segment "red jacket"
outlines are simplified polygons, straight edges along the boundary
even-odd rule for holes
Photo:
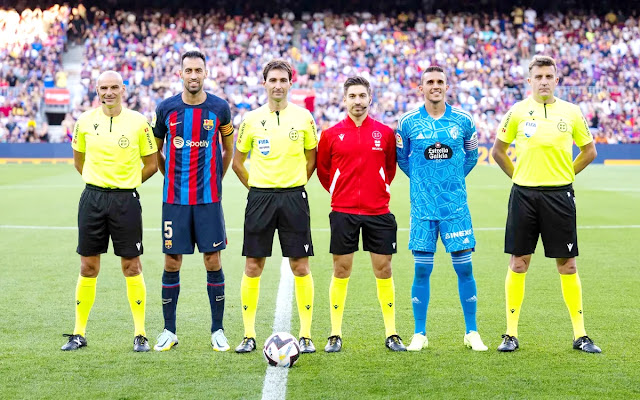
[[[317,160],[317,174],[321,183],[331,194],[331,206],[334,211],[353,214],[370,215],[379,215],[389,213],[390,185],[396,173],[396,151],[395,138],[392,128],[368,116],[358,128],[348,115],[344,120],[322,132],[318,147]]]

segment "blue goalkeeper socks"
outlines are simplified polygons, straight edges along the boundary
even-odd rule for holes
[[[415,325],[414,333],[420,333],[426,336],[426,323],[427,313],[430,296],[430,276],[433,270],[434,258],[434,253],[423,252],[417,251],[413,251],[415,263],[415,271],[413,284],[411,293],[412,297],[412,302]]]
[[[451,254],[453,266],[458,276],[458,287],[460,300],[462,307],[466,328],[466,333],[473,331],[477,331],[476,317],[477,303],[477,294],[476,283],[472,271],[472,257],[471,252],[460,254]]]

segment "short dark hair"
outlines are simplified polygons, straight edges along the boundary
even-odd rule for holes
[[[192,50],[186,52],[182,54],[181,59],[181,69],[183,65],[183,63],[185,58],[201,58],[206,67],[206,59],[204,54],[198,50]]]
[[[433,65],[426,68],[421,76],[421,78],[420,82],[422,82],[422,80],[427,73],[434,72],[439,72],[445,74],[446,77],[446,75],[444,70],[441,66],[435,65]]]
[[[292,66],[286,61],[282,59],[276,59],[271,61],[266,64],[263,70],[263,77],[266,82],[269,71],[277,69],[282,70],[288,73],[289,80],[292,81]]]
[[[537,55],[532,58],[532,59],[529,64],[529,72],[530,74],[533,67],[553,66],[555,71],[557,72],[557,68],[555,60],[552,57],[543,55]]]
[[[369,81],[363,77],[359,76],[352,76],[347,79],[344,84],[344,94],[346,95],[349,88],[349,87],[359,85],[364,86],[367,90],[368,94],[371,95],[371,87]]]

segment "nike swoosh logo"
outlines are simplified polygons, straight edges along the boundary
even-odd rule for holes
[[[215,243],[214,242],[213,247],[217,247],[223,243],[222,241],[220,242]]]
[[[170,123],[171,128],[172,127],[177,125],[181,123],[182,122],[177,122],[175,123]]]

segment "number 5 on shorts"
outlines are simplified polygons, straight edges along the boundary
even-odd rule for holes
[[[171,239],[173,235],[172,222],[173,221],[164,221],[164,235],[165,239]]]

